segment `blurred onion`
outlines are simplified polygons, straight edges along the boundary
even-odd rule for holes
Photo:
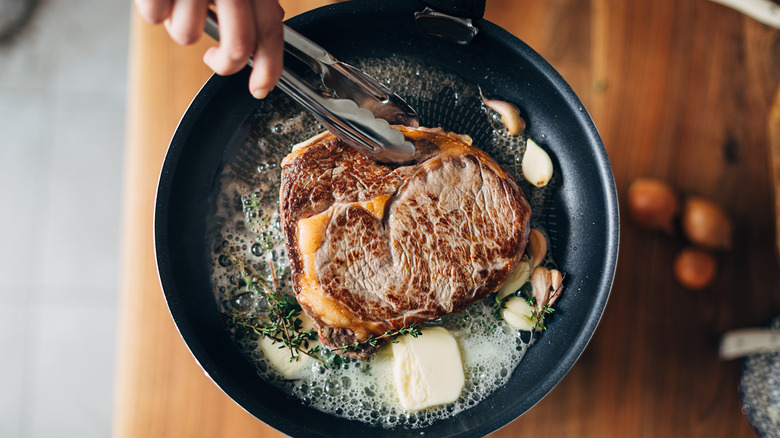
[[[674,271],[677,281],[683,286],[689,289],[698,290],[705,288],[711,283],[715,276],[717,267],[716,261],[713,255],[704,250],[695,248],[685,248],[677,256],[674,263]]]
[[[731,247],[731,242],[732,226],[731,221],[722,208],[716,204],[706,199],[698,197],[692,197],[687,200],[683,211],[682,226],[684,232],[687,238],[692,242],[698,245],[713,249],[727,249]]]
[[[630,215],[636,224],[644,228],[654,230],[662,230],[670,234],[674,231],[674,219],[678,211],[678,202],[674,191],[665,183],[659,180],[651,178],[637,178],[628,188],[628,207]]]

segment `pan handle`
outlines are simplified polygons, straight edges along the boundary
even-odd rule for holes
[[[439,12],[461,18],[480,19],[484,16],[486,4],[486,0],[422,0],[422,3]]]
[[[424,10],[414,13],[415,21],[419,29],[424,33],[449,40],[455,43],[463,45],[469,44],[479,32],[478,28],[473,24],[474,19],[457,16],[437,10],[427,5]],[[482,4],[484,7],[484,0]]]

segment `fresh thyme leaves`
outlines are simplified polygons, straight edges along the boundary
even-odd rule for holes
[[[271,339],[272,341],[281,343],[290,350],[290,361],[296,361],[301,353],[320,361],[324,361],[319,357],[320,345],[310,346],[309,341],[317,339],[316,330],[303,331],[301,326],[302,320],[296,317],[300,314],[294,311],[288,313],[283,316],[283,322],[272,322],[270,321],[262,322],[254,318],[248,318],[233,314],[233,324],[248,328],[258,335]],[[253,324],[252,320],[258,321]]]
[[[264,281],[256,275],[238,258],[230,254],[226,254],[238,269],[236,286],[263,298],[268,302],[268,315],[259,317],[236,313],[228,314],[231,325],[245,328],[260,336],[270,339],[274,343],[280,343],[289,350],[291,362],[299,359],[300,355],[306,355],[322,363],[325,368],[337,368],[345,363],[345,359],[326,348],[312,342],[317,339],[317,333],[315,329],[308,330],[304,329],[301,317],[302,308],[293,296],[277,291],[277,269],[270,263],[271,282]],[[385,341],[397,342],[397,336],[410,335],[416,338],[422,334],[416,324],[388,331],[378,336],[371,336],[367,340],[341,345],[340,354],[359,350],[367,346],[374,347]]]
[[[537,309],[536,297],[531,296],[527,296],[526,300],[533,309],[534,309],[531,314],[531,319],[534,323],[536,328],[540,330],[546,330],[546,326],[544,320],[546,315],[548,315],[554,312],[554,309],[550,305],[546,304],[542,305],[541,311]]]
[[[550,314],[555,310],[550,306],[546,304],[542,306],[541,312],[535,309],[532,314],[532,319],[536,324],[537,327],[541,330],[546,330],[546,326],[544,322],[545,316]]]
[[[396,343],[399,336],[409,335],[415,338],[421,335],[421,331],[417,328],[417,324],[411,324],[411,325],[394,330],[387,330],[384,334],[377,336],[372,336],[362,342],[356,341],[350,344],[343,344],[340,349],[341,355],[350,351],[359,350],[363,345],[367,344],[372,347],[376,347],[382,341],[388,340],[393,343]]]
[[[277,273],[272,263],[271,265],[272,283],[268,284],[250,271],[240,259],[228,254],[238,268],[237,281],[238,285],[246,290],[264,298],[268,304],[268,319],[236,314],[230,315],[232,324],[250,329],[258,335],[271,339],[274,343],[279,342],[290,351],[290,362],[298,360],[300,354],[304,354],[322,362],[326,362],[320,356],[321,349],[319,345],[312,346],[309,341],[313,341],[318,337],[315,329],[307,330],[303,329],[303,321],[300,317],[302,309],[296,299],[290,295],[278,292],[276,279]]]
[[[395,331],[397,333],[393,334],[392,331],[385,332],[384,336],[394,339],[398,336],[403,335],[410,335],[415,338],[421,335],[421,331],[417,328],[417,324],[411,324],[410,326],[401,328]]]

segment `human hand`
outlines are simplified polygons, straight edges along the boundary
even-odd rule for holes
[[[173,40],[182,45],[188,45],[197,42],[203,33],[209,3],[214,3],[219,18],[220,38],[219,46],[208,49],[204,55],[203,60],[218,75],[228,75],[240,71],[246,64],[250,57],[253,57],[253,69],[249,79],[249,90],[255,98],[262,99],[271,91],[281,76],[283,53],[283,32],[282,21],[285,13],[277,0],[194,0],[134,0],[141,17],[151,23],[157,24],[162,22]]]

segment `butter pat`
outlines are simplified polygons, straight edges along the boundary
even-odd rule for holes
[[[459,348],[456,340],[446,329],[439,327],[421,329],[422,335],[416,338],[408,335],[399,338],[397,342],[392,344],[393,358],[393,373],[395,386],[402,407],[406,410],[415,411],[456,401],[459,397],[465,381]]]
[[[291,353],[290,348],[279,342],[273,342],[270,338],[263,336],[258,343],[265,355],[266,360],[279,374],[285,378],[292,379],[297,377],[305,369],[310,366],[312,358],[303,354],[299,354],[296,358],[291,361]],[[302,314],[299,316],[302,321],[302,331],[306,332],[313,329],[313,324],[309,318]],[[319,341],[310,339],[310,343]]]

